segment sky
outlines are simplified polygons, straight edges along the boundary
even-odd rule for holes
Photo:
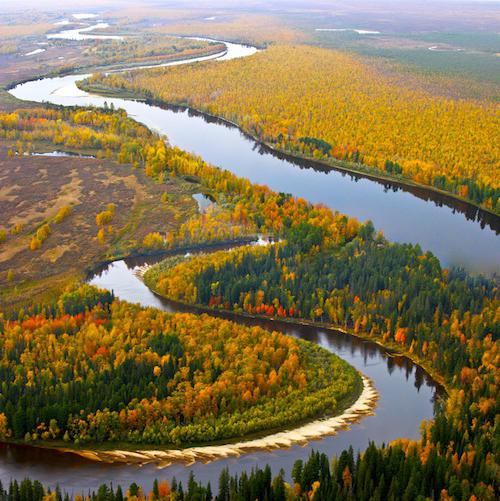
[[[138,0],[75,0],[71,2],[71,6],[80,5],[86,5],[90,8],[98,6],[116,5],[120,3],[127,4],[138,4],[147,3],[172,7],[181,6],[201,7],[205,8],[212,6],[242,7],[251,5],[264,6],[273,4],[280,7],[303,7],[320,6],[326,8],[338,5],[350,5],[354,8],[358,6],[372,6],[392,4],[401,7],[405,5],[422,5],[465,4],[496,4],[500,5],[500,0],[377,0],[352,0],[348,1],[336,0],[242,0],[152,0],[148,1]],[[0,0],[0,14],[2,7],[16,7],[21,9],[28,7],[41,9],[48,8],[68,8],[68,0],[25,0],[21,2],[17,0]]]

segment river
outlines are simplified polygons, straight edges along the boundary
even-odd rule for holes
[[[155,478],[170,480],[174,475],[185,484],[191,470],[200,481],[216,483],[221,469],[227,466],[232,474],[269,463],[276,474],[282,467],[289,474],[296,459],[306,459],[312,450],[319,450],[331,456],[352,445],[355,450],[364,449],[372,439],[380,444],[401,437],[418,438],[420,421],[432,418],[436,397],[442,392],[425,372],[403,357],[393,357],[381,347],[338,332],[306,326],[300,326],[268,320],[241,319],[237,320],[249,324],[256,324],[317,343],[341,357],[372,379],[379,394],[375,415],[366,417],[346,431],[340,431],[338,435],[312,441],[305,446],[294,446],[288,449],[255,452],[238,457],[217,460],[207,464],[197,462],[191,465],[175,464],[160,470],[154,465],[114,465],[91,462],[75,456],[39,449],[0,445],[0,480],[7,482],[12,478],[21,479],[28,475],[52,486],[57,484],[72,492],[88,491],[107,481],[127,486],[132,482],[136,482],[149,490]],[[172,312],[181,310],[197,312],[196,308],[179,307],[153,294],[137,277],[133,270],[149,261],[139,258],[115,262],[98,271],[89,281],[93,285],[113,290],[119,298],[146,306],[153,306]]]
[[[130,116],[168,137],[170,144],[200,155],[204,160],[257,183],[264,184],[277,191],[287,192],[315,203],[320,203],[364,221],[371,219],[378,230],[382,230],[385,236],[392,241],[419,243],[423,249],[433,251],[445,266],[461,266],[472,272],[488,274],[500,273],[500,218],[476,209],[470,205],[421,188],[400,186],[396,183],[382,182],[337,171],[324,172],[313,162],[296,160],[273,152],[241,133],[236,127],[185,109],[173,108],[166,109],[131,100],[105,98],[89,94],[76,88],[75,83],[86,75],[71,75],[28,82],[13,88],[10,92],[20,99],[40,102],[45,101],[61,105],[88,105],[103,106],[105,101],[126,110]],[[254,52],[248,47],[231,44],[223,59],[248,56]]]
[[[207,161],[275,189],[321,203],[364,220],[369,219],[391,239],[402,242],[419,242],[423,248],[432,250],[447,264],[460,264],[473,271],[489,273],[499,270],[498,220],[464,204],[447,202],[446,198],[428,194],[423,190],[412,190],[334,171],[328,173],[315,169],[312,163],[295,161],[270,152],[231,126],[186,110],[165,109],[130,100],[102,98],[79,91],[75,84],[83,75],[72,75],[24,83],[11,90],[11,94],[21,99],[65,105],[104,105],[104,101],[125,109],[131,116],[167,136],[170,143],[201,155]],[[185,482],[191,470],[200,481],[216,483],[220,470],[227,466],[233,473],[269,463],[276,474],[281,467],[288,473],[296,459],[305,459],[313,449],[332,455],[351,445],[355,450],[364,448],[371,439],[380,444],[399,437],[418,438],[421,420],[433,418],[435,400],[440,391],[434,382],[420,369],[403,357],[393,357],[376,344],[365,342],[344,334],[323,329],[263,320],[243,320],[278,329],[290,335],[313,341],[339,355],[373,380],[380,396],[375,415],[366,418],[336,436],[281,450],[255,452],[236,458],[228,458],[205,464],[196,462],[188,467],[176,463],[161,471],[151,464],[140,467],[95,463],[73,456],[45,450],[4,445],[0,447],[0,480],[7,482],[12,478],[21,479],[28,475],[52,486],[57,483],[71,492],[86,491],[108,481],[126,486],[133,481],[150,490],[154,478],[171,479],[174,475]],[[143,261],[130,259],[113,263],[95,274],[89,281],[93,284],[111,289],[122,299],[172,311],[178,308],[151,293],[135,275],[134,270]],[[252,54],[255,49],[231,43],[224,59]]]

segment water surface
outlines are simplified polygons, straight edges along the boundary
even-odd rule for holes
[[[403,242],[420,242],[423,248],[432,250],[447,264],[460,264],[473,271],[492,272],[499,270],[498,220],[466,204],[455,202],[417,188],[403,188],[394,183],[383,183],[334,171],[329,173],[320,170],[311,162],[299,161],[271,152],[227,124],[185,110],[165,109],[134,101],[93,96],[78,90],[74,83],[83,76],[74,75],[29,82],[18,86],[11,91],[17,98],[66,105],[88,105],[103,106],[105,101],[125,109],[130,115],[150,127],[168,136],[170,143],[200,155],[207,161],[275,189],[321,203],[364,220],[369,218],[392,240]],[[376,415],[368,417],[336,436],[310,442],[305,447],[295,446],[285,450],[265,451],[217,461],[208,464],[196,463],[188,467],[176,464],[159,471],[154,465],[132,466],[99,464],[54,452],[23,447],[0,446],[0,478],[4,483],[13,478],[21,479],[28,475],[52,486],[57,483],[73,493],[94,489],[103,482],[126,485],[134,481],[149,490],[155,478],[171,479],[173,475],[185,483],[191,469],[199,480],[215,484],[222,468],[227,467],[234,473],[270,463],[275,474],[282,468],[288,473],[296,459],[305,459],[313,449],[332,455],[351,445],[356,449],[364,449],[370,440],[386,443],[398,437],[417,438],[421,420],[433,418],[435,398],[440,393],[435,384],[421,369],[402,357],[393,357],[380,347],[337,332],[267,320],[244,320],[317,343],[340,356],[371,378],[380,394]],[[172,311],[180,308],[154,295],[137,277],[134,271],[144,261],[132,259],[111,264],[91,278],[91,283],[113,290],[119,298]],[[241,57],[254,53],[256,49],[228,43],[228,50],[224,58]]]
[[[233,126],[188,110],[172,107],[167,109],[131,100],[105,98],[89,94],[78,89],[74,83],[85,76],[72,75],[24,83],[11,90],[12,94],[20,99],[49,102],[62,105],[86,105],[103,106],[105,102],[126,110],[132,117],[166,136],[171,144],[199,155],[206,161],[260,184],[265,184],[274,190],[289,193],[315,203],[322,203],[333,209],[365,221],[371,219],[377,229],[382,231],[388,239],[398,242],[419,243],[424,250],[429,250],[438,256],[445,266],[461,266],[469,271],[487,274],[500,273],[500,219],[463,202],[416,187],[404,187],[395,182],[377,181],[333,170],[328,172],[313,162],[298,160],[274,152],[260,145]],[[228,43],[228,51],[224,58],[243,57],[252,53],[251,48]]]

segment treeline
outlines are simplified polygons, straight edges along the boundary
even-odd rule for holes
[[[79,151],[86,150],[94,152],[97,157],[113,158],[121,163],[130,163],[138,166],[143,164],[147,161],[146,150],[147,145],[153,144],[158,140],[158,136],[149,131],[146,127],[129,118],[123,110],[115,110],[111,108],[105,110],[73,108],[34,108],[17,110],[11,113],[0,113],[0,137],[13,144],[10,155],[29,153],[36,150],[36,143],[49,143],[56,147]]]
[[[327,161],[335,159],[366,165],[374,172],[402,177],[448,191],[493,211],[499,212],[499,148],[492,139],[498,135],[498,111],[492,103],[444,98],[401,84],[401,77],[396,78],[361,58],[335,51],[304,46],[275,45],[252,57],[233,60],[220,65],[201,65],[151,70],[101,77],[99,81],[107,86],[130,90],[171,103],[188,105],[236,122],[247,132],[283,151]]]
[[[361,226],[355,219],[335,213],[322,206],[313,207],[302,199],[295,199],[288,194],[272,192],[268,187],[256,185],[231,173],[209,165],[200,158],[177,148],[168,146],[162,138],[128,117],[123,110],[105,109],[49,109],[37,108],[0,115],[0,136],[8,139],[18,154],[34,151],[37,143],[50,141],[63,149],[90,150],[95,151],[97,156],[104,156],[143,168],[146,174],[162,184],[168,182],[170,177],[180,177],[192,183],[200,183],[200,188],[214,195],[217,203],[203,213],[190,218],[176,229],[165,234],[156,233],[148,234],[142,243],[144,247],[157,249],[204,243],[208,241],[227,241],[260,233],[281,236],[287,223],[312,218],[329,234],[332,241],[341,241],[352,238]]]
[[[430,253],[423,253],[418,246],[391,244],[379,236],[375,238],[370,226],[362,227],[357,238],[344,245],[330,247],[324,244],[321,229],[309,223],[303,222],[289,228],[287,242],[265,247],[241,247],[228,252],[223,251],[190,259],[164,270],[160,264],[146,273],[146,279],[156,290],[171,298],[210,306],[271,316],[294,317],[329,323],[407,347],[411,352],[428,359],[446,377],[452,378],[458,367],[473,365],[477,358],[471,346],[479,341],[496,340],[500,331],[497,324],[498,292],[495,282],[479,277],[471,277],[458,270],[442,270],[438,260]]]
[[[291,425],[306,419],[334,413],[361,392],[361,379],[358,373],[345,362],[318,346],[256,327],[247,327],[205,315],[169,314],[153,309],[145,309],[114,300],[111,293],[86,286],[63,294],[57,304],[18,314],[8,319],[0,319],[0,439],[23,439],[27,442],[57,440],[76,444],[121,441],[145,444],[174,444],[203,443]]]
[[[206,192],[213,194],[217,203],[213,205],[205,212],[181,224],[177,230],[168,233],[163,241],[159,235],[150,235],[151,246],[171,248],[181,245],[199,244],[211,241],[225,241],[251,235],[270,234],[276,237],[283,235],[287,225],[292,221],[305,221],[311,219],[324,230],[330,242],[343,242],[353,238],[363,226],[355,219],[332,211],[321,205],[313,206],[303,199],[295,199],[290,194],[274,192],[266,186],[253,184],[246,179],[240,178],[228,171],[219,169],[208,164],[200,158],[175,147],[170,147],[160,140],[148,147],[145,168],[146,174],[157,179],[160,183],[167,182],[170,177],[181,177],[191,182],[199,182]]]
[[[157,64],[181,58],[186,58],[204,56],[225,51],[225,44],[211,42],[200,40],[186,39],[148,33],[137,37],[127,37],[122,40],[100,40],[84,51],[82,55],[90,61],[85,61],[86,65],[95,64],[102,66],[115,63],[140,64]]]
[[[175,21],[170,19],[168,24],[155,26],[153,31],[168,34],[182,34],[189,37],[194,33],[208,37],[254,45],[262,49],[273,43],[292,43],[303,38],[303,34],[294,28],[281,17],[269,15],[259,12],[248,11],[250,12],[240,13],[234,12],[230,17],[218,16],[208,22],[202,18],[194,19],[194,18]]]
[[[373,443],[361,454],[354,454],[352,448],[345,450],[331,461],[324,453],[312,452],[307,461],[297,460],[287,476],[292,481],[286,481],[283,470],[274,476],[269,466],[232,476],[227,469],[222,470],[219,476],[217,488],[197,482],[192,472],[185,485],[173,478],[171,482],[155,480],[151,492],[146,492],[134,482],[124,493],[121,486],[115,488],[102,484],[97,491],[84,495],[69,496],[58,489],[45,491],[39,482],[27,480],[20,482],[12,481],[7,489],[0,486],[0,501],[71,501],[121,501],[125,500],[150,501],[314,501],[333,500],[344,501],[409,501],[430,499],[451,500],[494,500],[495,491],[484,484],[473,486],[470,482],[450,473],[446,459],[434,452],[423,450],[413,444],[403,442],[389,446],[376,447]]]

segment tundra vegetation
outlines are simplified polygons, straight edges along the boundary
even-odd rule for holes
[[[0,165],[2,180],[0,191],[0,206],[3,216],[0,222],[0,302],[3,307],[25,306],[43,299],[55,299],[69,282],[83,278],[87,269],[104,260],[137,252],[151,252],[164,249],[167,236],[173,247],[173,235],[191,218],[199,217],[192,194],[200,191],[199,181],[178,176],[153,177],[147,174],[162,157],[166,149],[163,140],[119,111],[109,110],[28,108],[0,113]],[[72,156],[50,156],[54,150]],[[212,217],[206,213],[207,228]],[[228,229],[220,238],[230,233]]]

